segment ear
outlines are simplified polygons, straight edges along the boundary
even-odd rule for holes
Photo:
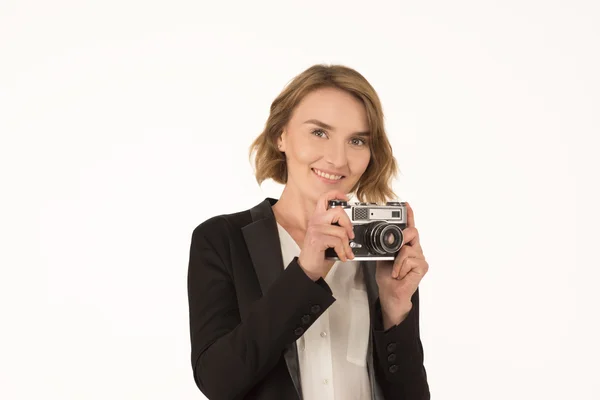
[[[286,133],[284,130],[277,139],[277,146],[279,151],[281,152],[285,152],[285,147],[286,141],[285,139]]]

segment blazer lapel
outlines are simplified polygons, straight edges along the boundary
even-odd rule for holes
[[[258,278],[263,296],[272,284],[283,270],[283,260],[276,222],[271,207],[277,200],[268,198],[250,210],[253,222],[242,228],[242,230],[252,262]]]
[[[251,209],[252,223],[242,228],[243,234],[263,295],[267,292],[269,288],[282,272],[284,268],[278,231],[275,217],[271,207],[278,201],[272,198],[268,198]],[[295,341],[285,347],[283,355],[296,390],[300,399],[302,399],[300,380],[300,372],[299,361],[296,342]]]

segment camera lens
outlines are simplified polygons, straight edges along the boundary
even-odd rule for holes
[[[403,234],[401,229],[395,224],[389,224],[383,221],[379,221],[372,224],[366,231],[367,244],[371,252],[378,254],[397,253],[403,244]]]

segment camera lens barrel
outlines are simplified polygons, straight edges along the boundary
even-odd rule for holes
[[[366,231],[366,243],[370,251],[376,254],[381,254],[379,255],[394,253],[398,252],[403,243],[403,233],[399,226],[394,224],[390,224],[384,221],[380,221],[372,224]]]

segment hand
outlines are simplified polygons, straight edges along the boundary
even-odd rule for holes
[[[350,219],[342,208],[336,207],[328,209],[328,202],[333,199],[348,200],[346,194],[338,190],[334,190],[327,193],[320,197],[317,203],[314,211],[309,221],[302,248],[297,262],[310,278],[316,281],[327,273],[328,269],[328,264],[325,258],[325,250],[329,248],[334,248],[339,258],[344,262],[355,257],[349,244],[350,238],[354,238],[353,228]],[[332,225],[335,223],[340,225]]]
[[[379,289],[380,301],[382,308],[385,329],[402,322],[412,307],[411,299],[424,275],[428,272],[429,266],[425,258],[420,242],[418,230],[415,226],[414,214],[411,207],[407,202],[407,226],[403,231],[404,243],[394,261],[377,261],[376,279]]]

